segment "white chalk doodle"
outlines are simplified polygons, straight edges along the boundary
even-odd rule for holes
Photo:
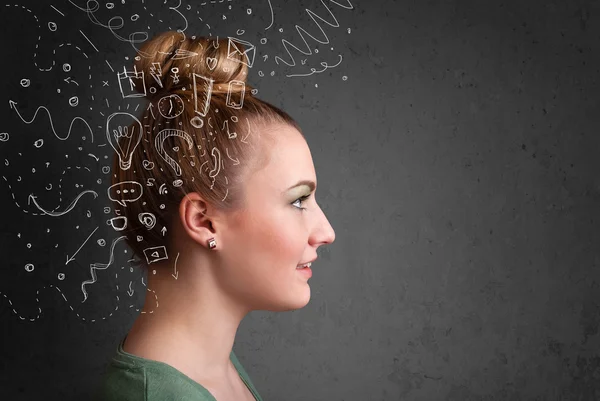
[[[85,34],[80,30],[81,35],[87,40],[96,51],[96,52],[100,52],[99,51],[97,48]]]
[[[110,255],[108,263],[105,264],[101,263],[94,263],[90,264],[90,270],[91,280],[84,281],[81,285],[81,289],[84,295],[84,300],[81,302],[86,302],[88,295],[84,287],[89,284],[94,284],[97,280],[96,270],[103,270],[107,268],[113,263],[114,259],[114,249],[116,245],[119,241],[124,240],[127,236],[122,236],[113,240],[110,250]]]
[[[106,134],[108,142],[118,155],[119,159],[119,165],[122,170],[128,170],[131,166],[131,161],[134,151],[141,141],[143,134],[143,130],[142,123],[136,117],[129,113],[125,112],[117,112],[112,114],[107,118],[106,127]]]
[[[173,60],[180,60],[193,57],[198,56],[198,53],[187,50],[180,49],[176,49],[175,54],[170,58]]]
[[[306,9],[306,12],[313,21],[320,31],[322,33],[323,39],[316,38],[301,26],[295,25],[297,31],[305,46],[305,50],[301,49],[285,39],[282,39],[282,43],[289,57],[290,61],[284,61],[280,56],[275,56],[275,60],[278,65],[280,61],[289,66],[296,66],[296,62],[294,57],[290,51],[290,47],[305,55],[312,55],[313,52],[305,37],[309,37],[313,40],[321,44],[330,44],[329,38],[318,21],[317,19],[326,24],[337,29],[340,26],[338,21],[325,0],[321,0],[321,2],[326,9],[333,20],[330,22],[309,9]],[[342,4],[336,1],[329,0],[329,2],[348,10],[353,9],[354,7],[349,0],[346,1],[347,4]]]
[[[166,138],[172,136],[180,137],[186,141],[188,145],[188,149],[191,149],[193,146],[193,140],[189,134],[184,131],[175,129],[164,129],[159,132],[155,139],[155,147],[158,153],[174,170],[176,175],[179,176],[181,175],[181,168],[177,162],[173,158],[168,155],[164,149],[163,143]]]
[[[146,96],[147,92],[144,77],[144,71],[138,72],[134,65],[134,71],[127,71],[124,67],[124,71],[117,74],[119,86],[123,98],[135,98],[142,97]]]
[[[154,162],[147,160],[143,160],[142,164],[144,169],[148,170],[152,170],[154,167]]]
[[[54,126],[52,117],[50,111],[44,106],[39,106],[36,110],[32,118],[28,121],[23,117],[17,108],[17,102],[9,99],[9,107],[14,110],[22,121],[26,124],[31,124],[36,118],[39,111],[42,110],[46,111],[50,121],[50,125],[53,133],[58,139],[63,141],[68,139],[73,129],[73,124],[77,121],[81,121],[85,124],[89,131],[91,138],[91,142],[93,142],[93,132],[90,126],[84,118],[78,116],[72,119],[70,124],[68,133],[64,138],[59,136],[56,132]]]
[[[162,116],[168,119],[172,119],[177,117],[183,113],[185,105],[181,97],[175,94],[173,94],[161,98],[159,101],[157,106],[159,111]]]
[[[179,77],[178,72],[179,74],[179,69],[178,67],[175,67],[171,68],[171,70],[172,74],[171,77],[173,80],[173,84],[177,85],[179,82]]]
[[[128,219],[124,216],[118,216],[107,220],[107,225],[109,225],[116,231],[122,231],[127,228],[128,223]]]
[[[52,5],[49,6],[56,11],[58,13],[64,17],[66,15],[63,13],[54,6]]]
[[[235,38],[231,37],[228,37],[228,43],[227,58],[232,60],[237,61],[251,68],[253,66],[256,53],[256,48],[252,43]]]
[[[40,24],[39,19],[36,14],[34,14],[31,10],[26,7],[22,5],[16,4],[5,4],[5,7],[11,8],[9,7],[20,8],[28,12],[35,19],[37,26],[38,32],[39,32],[35,46],[35,49],[33,57],[34,59],[34,64],[38,70],[44,72],[51,71],[55,65],[54,59],[51,66],[47,68],[43,68],[39,66],[37,62],[38,50],[40,47],[40,42],[42,37],[41,32],[41,28]],[[48,24],[48,28],[52,31],[52,30],[56,31],[57,25],[53,22]]]
[[[207,57],[206,59],[206,63],[209,68],[211,71],[215,69],[216,66],[218,61],[217,58],[211,57]]]
[[[164,183],[160,185],[159,189],[159,193],[160,195],[164,195],[167,194],[166,184]]]
[[[208,112],[210,105],[214,80],[210,78],[205,77],[195,73],[193,73],[194,99],[194,110],[204,118]]]
[[[168,259],[167,251],[166,250],[165,246],[155,246],[157,247],[152,247],[144,249],[143,251],[146,258],[147,263],[149,264],[157,262],[161,260]]]
[[[338,63],[334,65],[330,65],[329,66],[327,62],[322,62],[320,63],[323,68],[322,70],[318,70],[314,67],[310,68],[311,73],[301,74],[289,74],[285,76],[290,77],[304,77],[312,75],[316,73],[321,73],[330,68],[334,68],[338,66],[342,63],[343,58],[342,55],[339,55],[339,59]]]
[[[226,132],[228,136],[228,139],[233,139],[237,138],[237,133],[235,132],[231,132],[229,126],[229,121],[227,120],[225,120],[223,124],[222,130]]]
[[[126,202],[130,203],[139,200],[143,193],[143,186],[136,181],[123,181],[112,185],[107,189],[108,197],[111,200],[116,202],[122,206],[127,207]]]
[[[204,121],[199,117],[201,116],[194,116],[190,121],[190,123],[193,127],[198,128],[202,128],[204,124]]]
[[[71,261],[75,260],[75,256],[83,247],[91,237],[98,229],[100,227],[96,227],[92,232],[81,245],[73,254],[72,256],[67,255],[67,259],[65,265],[68,265]]]
[[[162,71],[160,63],[156,62],[154,62],[151,67],[150,74],[157,83],[161,89],[162,87],[163,89],[162,76]]]
[[[227,106],[234,109],[241,109],[243,106],[244,97],[245,93],[245,81],[233,80],[229,82],[226,103]]]
[[[56,212],[48,211],[44,209],[38,204],[36,200],[37,198],[34,194],[30,194],[28,198],[28,206],[32,201],[36,207],[44,214],[49,215],[54,217],[61,216],[71,211],[76,205],[79,199],[86,194],[89,193],[93,194],[95,199],[99,195],[95,191],[91,190],[87,190],[80,193],[64,210],[60,212]]]
[[[137,215],[140,222],[146,229],[150,230],[155,227],[156,222],[156,218],[154,214],[149,212],[143,212]]]
[[[174,273],[173,271],[172,275],[177,281],[178,278],[177,263],[180,253],[178,251],[176,258],[175,257],[174,268]]]
[[[213,178],[217,176],[219,174],[221,167],[222,162],[221,159],[221,153],[218,148],[214,147],[211,152],[211,155],[213,159],[213,168],[209,173],[209,177]]]
[[[270,29],[273,26],[274,22],[274,16],[273,7],[271,3],[271,0],[267,0],[269,5],[271,16],[271,20],[270,24],[264,29],[266,30]]]

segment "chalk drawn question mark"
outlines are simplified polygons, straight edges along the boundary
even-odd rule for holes
[[[191,149],[193,146],[193,141],[190,135],[184,131],[175,129],[162,129],[159,133],[155,139],[155,146],[160,156],[174,169],[176,176],[181,176],[181,168],[177,162],[165,152],[164,148],[163,143],[166,138],[170,136],[176,136],[181,138],[185,140],[188,145],[188,149]]]

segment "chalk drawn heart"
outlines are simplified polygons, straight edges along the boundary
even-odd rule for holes
[[[177,152],[179,149],[178,145],[177,147],[176,145],[174,148],[173,146],[173,151]]]
[[[154,163],[150,161],[144,159],[142,163],[144,168],[148,170],[152,170],[154,166]]]
[[[217,63],[217,59],[212,57],[207,57],[207,58],[206,62],[211,71],[215,69]]]

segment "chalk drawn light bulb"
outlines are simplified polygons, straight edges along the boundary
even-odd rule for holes
[[[136,148],[142,139],[143,131],[142,123],[137,118],[130,114],[125,112],[117,112],[112,114],[107,118],[106,127],[106,133],[108,141],[119,157],[119,165],[122,170],[130,169],[132,156]]]

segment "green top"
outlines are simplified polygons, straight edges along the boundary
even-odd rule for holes
[[[103,376],[99,395],[96,401],[216,401],[209,391],[197,382],[173,367],[163,362],[148,359],[125,352],[123,347],[126,336],[118,346],[117,353],[111,360]],[[263,401],[243,367],[232,350],[230,358],[241,378],[257,401]]]

